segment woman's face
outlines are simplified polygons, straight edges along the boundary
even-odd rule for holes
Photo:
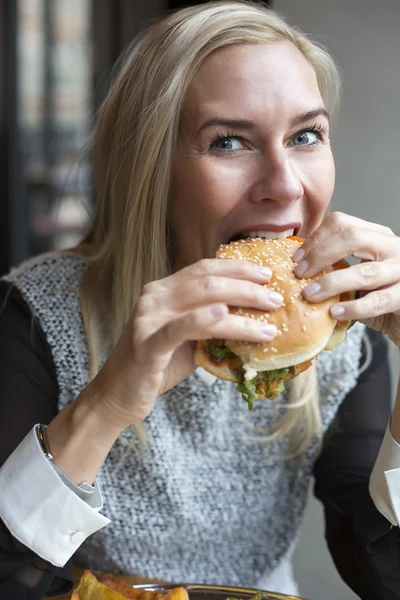
[[[204,62],[191,83],[183,107],[180,133],[174,163],[170,216],[175,250],[174,265],[175,270],[206,257],[214,257],[217,247],[246,232],[263,231],[286,236],[293,232],[304,238],[319,225],[332,195],[334,184],[334,164],[329,141],[329,122],[313,68],[292,44],[284,42],[267,45],[239,45],[226,47],[213,53]]]

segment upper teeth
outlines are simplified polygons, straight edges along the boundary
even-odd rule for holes
[[[257,231],[247,232],[243,234],[243,237],[257,238],[258,237],[268,239],[272,239],[285,238],[293,235],[295,229],[290,229],[283,231],[279,232],[265,231]]]

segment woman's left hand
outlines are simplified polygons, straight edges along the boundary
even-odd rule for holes
[[[305,287],[304,296],[309,302],[318,302],[332,296],[351,291],[361,292],[357,299],[336,304],[331,309],[332,315],[338,320],[357,320],[376,330],[385,333],[400,348],[400,238],[387,227],[368,222],[346,214],[336,212],[329,215],[326,219],[305,242],[293,256],[293,260],[299,263],[294,271],[298,277],[305,278],[313,276],[347,256],[353,256],[362,262],[345,269],[336,270],[322,276],[317,282]]]

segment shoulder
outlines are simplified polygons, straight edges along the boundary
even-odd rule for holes
[[[87,260],[77,255],[56,252],[39,256],[24,263],[12,270],[9,274],[1,279],[10,286],[9,290],[16,288],[34,316],[38,318],[44,330],[52,323],[56,323],[62,320],[75,320],[80,311],[80,287],[83,275],[87,267]]]
[[[17,267],[11,270],[9,274],[3,277],[3,280],[10,282],[20,289],[24,286],[40,288],[55,292],[59,290],[72,289],[80,285],[83,274],[87,267],[87,259],[77,255],[58,252],[53,252],[38,256],[23,263]]]
[[[59,406],[63,406],[79,393],[88,380],[89,364],[87,340],[82,317],[80,293],[82,278],[87,268],[88,260],[76,255],[58,252],[39,256],[22,264],[17,268],[12,270],[3,280],[9,282],[22,296],[40,327],[50,348],[56,370],[59,390]]]

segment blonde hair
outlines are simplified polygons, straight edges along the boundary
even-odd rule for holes
[[[83,317],[90,350],[92,378],[98,370],[104,343],[115,344],[128,320],[145,283],[165,277],[171,271],[171,246],[167,226],[172,161],[177,141],[181,111],[188,86],[202,63],[213,52],[222,47],[234,44],[260,44],[282,42],[293,43],[314,68],[321,94],[326,105],[335,113],[339,104],[340,78],[333,60],[323,48],[314,43],[270,9],[252,2],[222,1],[188,8],[171,13],[151,26],[131,47],[100,110],[92,139],[96,208],[91,228],[84,240],[74,251],[88,256],[89,264],[83,280],[81,293]],[[278,435],[289,432],[302,420],[305,428],[301,448],[305,448],[313,435],[321,430],[314,369],[307,376],[299,377],[291,397],[296,400],[280,425]]]

